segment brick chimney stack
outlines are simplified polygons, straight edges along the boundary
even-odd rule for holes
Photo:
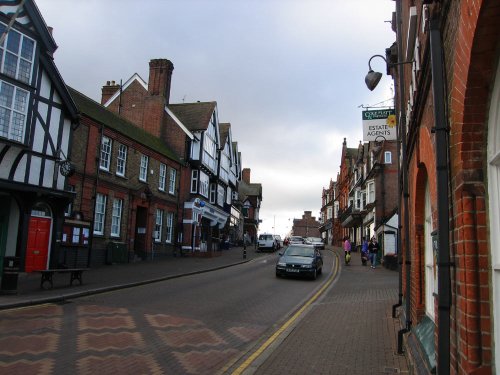
[[[115,81],[107,81],[105,85],[102,87],[102,91],[101,104],[103,105],[120,89],[120,85],[115,83]]]
[[[243,181],[249,184],[250,184],[251,170],[250,168],[244,168],[242,171],[242,177]]]
[[[172,62],[166,59],[152,59],[149,64],[150,68],[149,75],[148,90],[150,96],[161,96],[165,98],[166,102],[165,104],[169,104],[170,91],[171,87],[171,80],[174,67]]]

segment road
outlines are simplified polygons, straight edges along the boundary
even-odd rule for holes
[[[314,294],[329,277],[332,271],[333,255],[328,251],[324,251],[325,265],[323,275],[316,280],[279,279],[273,274],[277,254],[271,254],[248,263],[215,271],[73,300],[68,303],[44,305],[0,312],[0,373],[3,368],[23,374],[36,372],[43,374],[87,373],[114,374],[118,373],[199,374],[222,373],[253,351]]]

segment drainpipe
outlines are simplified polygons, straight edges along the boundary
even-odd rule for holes
[[[400,182],[402,185],[399,195],[403,202],[403,210],[399,210],[398,215],[399,226],[398,241],[398,247],[403,244],[401,236],[401,228],[404,232],[404,239],[406,276],[405,284],[406,288],[405,313],[405,327],[398,331],[398,354],[404,353],[403,346],[403,335],[411,330],[411,259],[409,232],[409,204],[407,156],[406,117],[406,104],[404,92],[405,83],[404,66],[398,64],[399,100],[399,132],[398,137],[401,143],[401,150],[399,155],[401,156],[401,169]],[[402,0],[396,0],[396,7],[397,39],[398,57],[398,63],[402,63],[404,59],[402,29]],[[403,292],[402,294],[403,280],[402,281],[403,262],[400,246],[398,254],[400,270],[399,275],[399,303],[393,307],[393,317],[395,314],[395,308],[402,305]]]
[[[449,183],[448,175],[449,171],[448,154],[449,147],[448,130],[446,119],[444,98],[445,98],[444,82],[443,53],[441,39],[439,19],[432,19],[430,23],[430,41],[431,63],[433,97],[434,111],[436,150],[437,203],[438,217],[438,295],[438,349],[437,374],[449,374],[450,370],[450,309],[451,305],[449,227],[449,197],[448,193]]]

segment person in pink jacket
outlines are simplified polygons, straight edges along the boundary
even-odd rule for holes
[[[350,238],[346,236],[343,243],[344,255],[345,265],[348,265],[350,260],[351,247],[351,243],[349,239]],[[347,256],[349,253],[349,257]]]

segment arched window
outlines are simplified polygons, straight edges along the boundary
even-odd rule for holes
[[[44,217],[48,217],[48,218],[52,217],[50,207],[46,204],[42,202],[37,202],[33,207],[31,212],[31,216]]]
[[[434,308],[434,294],[437,283],[436,281],[437,275],[436,263],[432,246],[432,215],[430,191],[428,182],[426,182],[425,191],[424,227],[425,265],[425,304],[426,314],[434,321],[435,317]]]

